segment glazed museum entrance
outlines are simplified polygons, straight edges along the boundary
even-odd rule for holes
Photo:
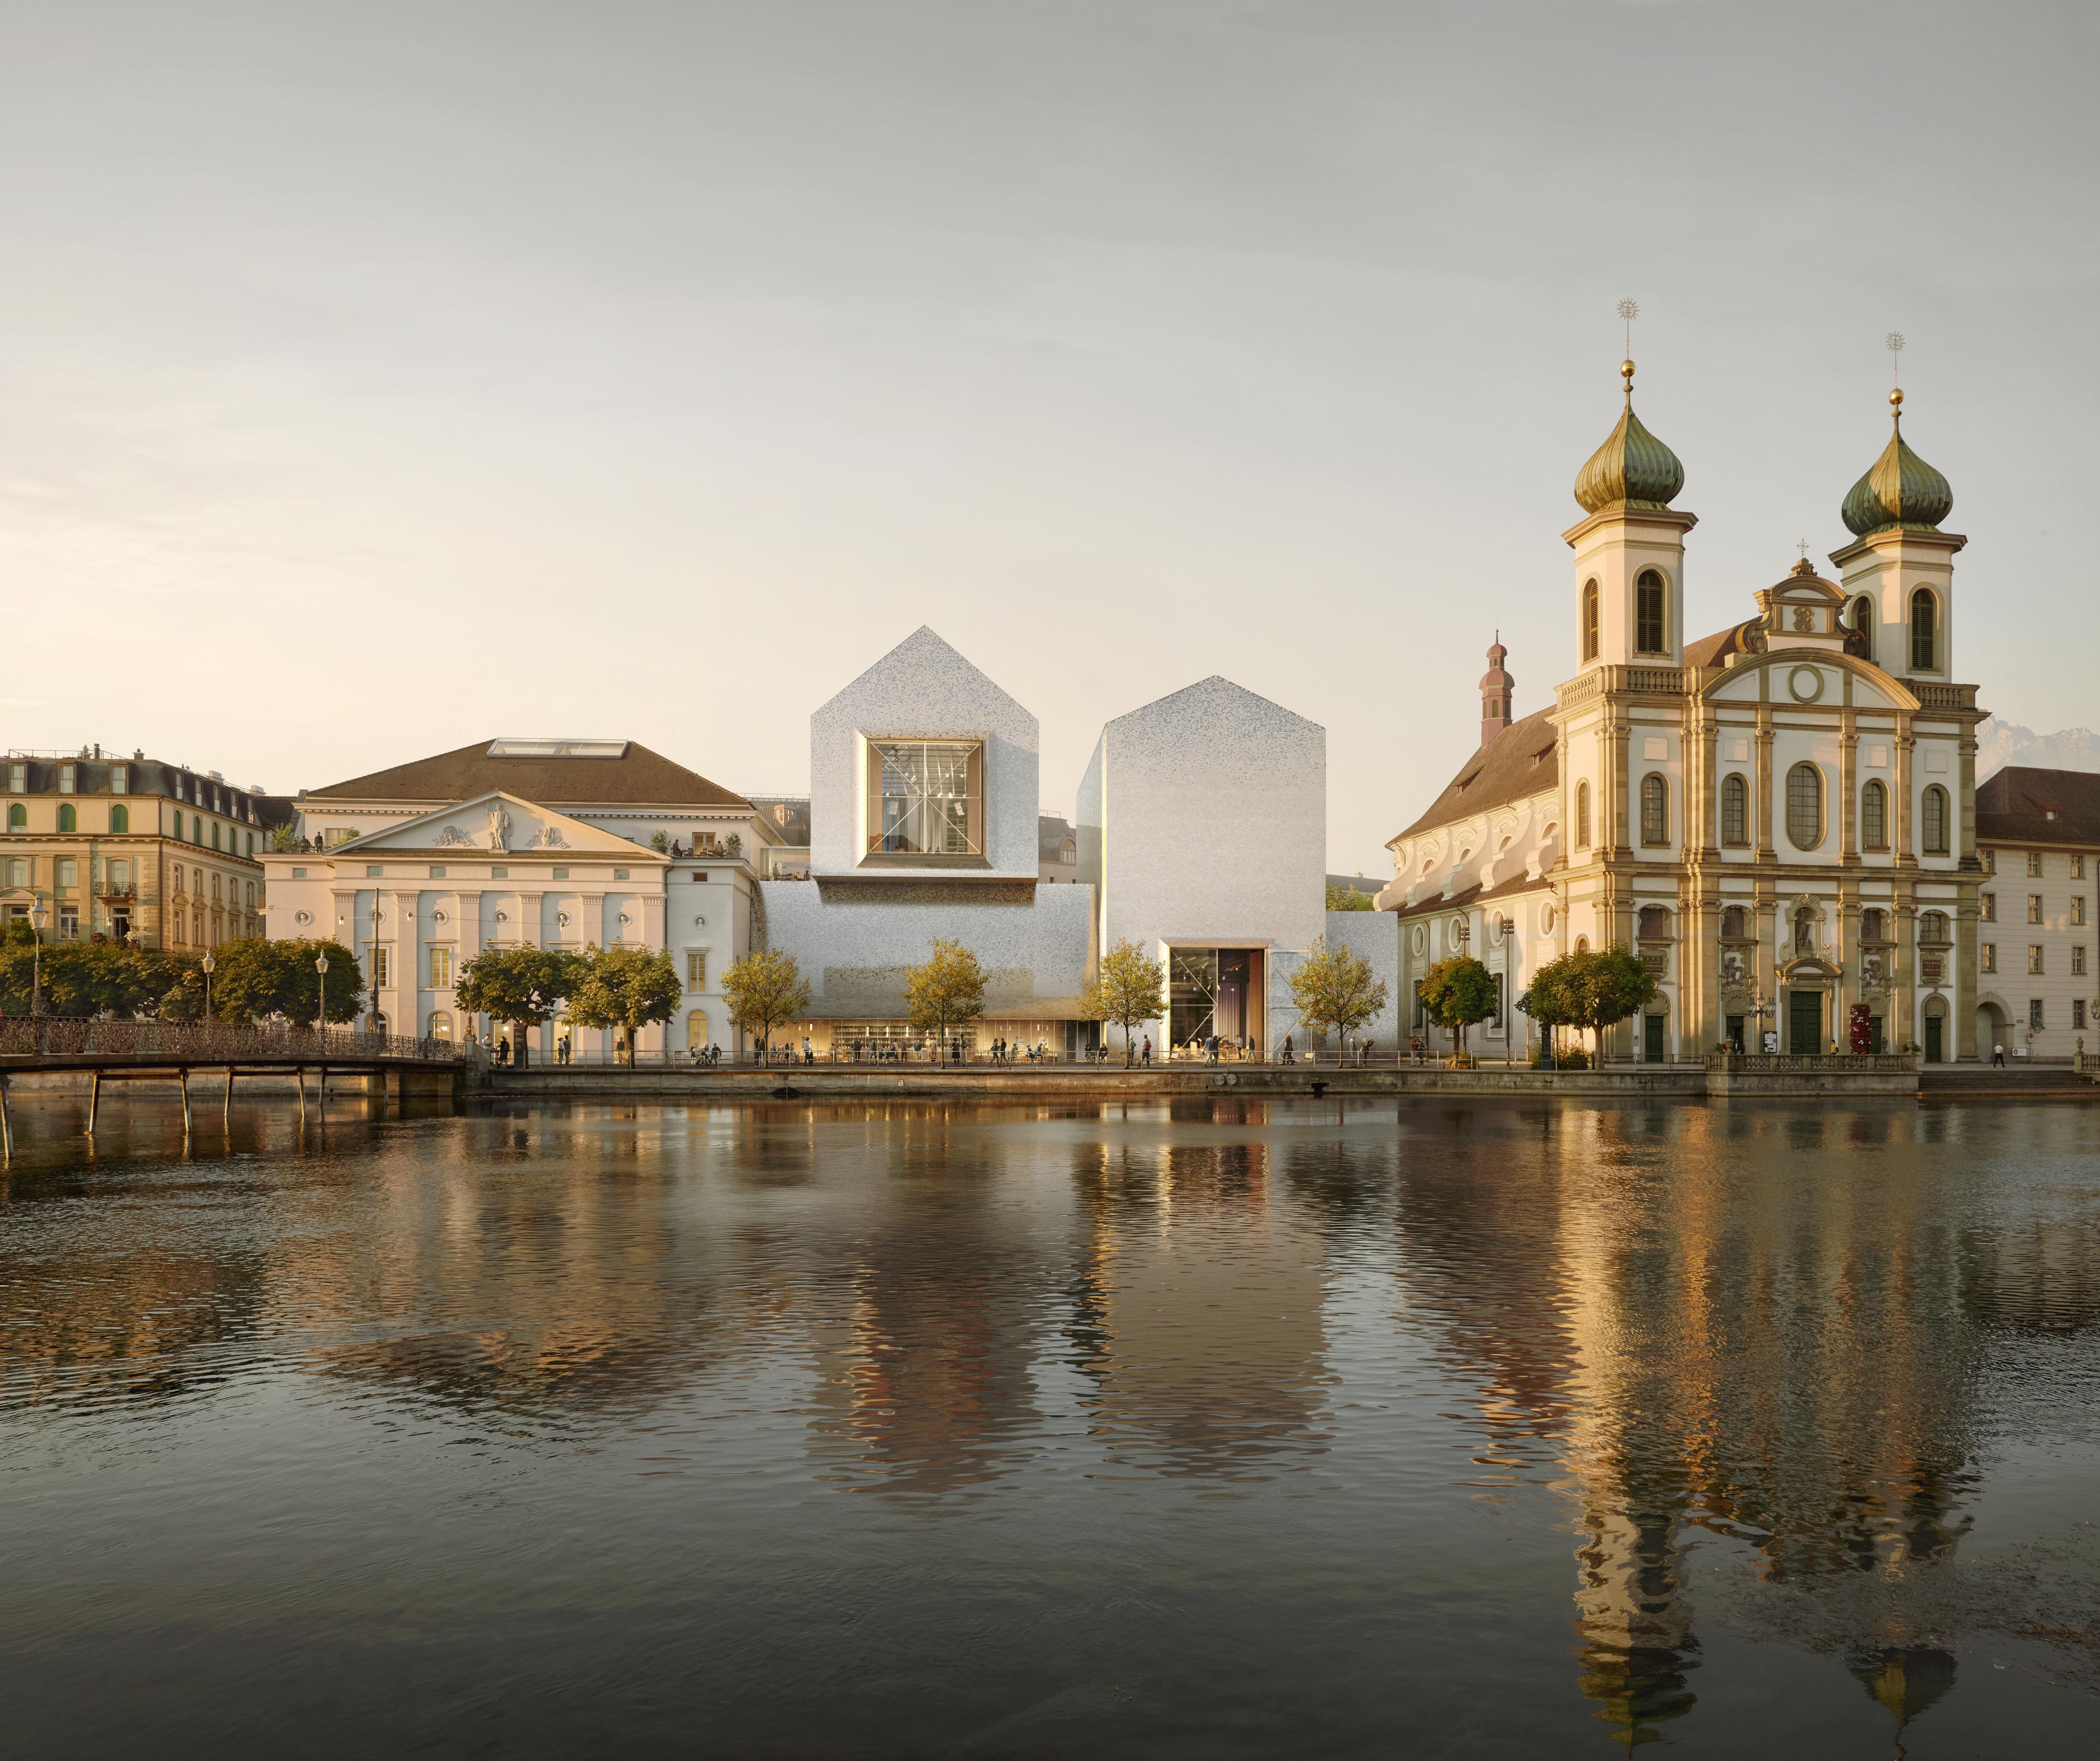
[[[1176,947],[1170,949],[1168,1035],[1171,1048],[1183,1048],[1215,1035],[1221,1041],[1244,1043],[1249,1048],[1260,1048],[1265,1038],[1265,950],[1258,948],[1213,948]]]

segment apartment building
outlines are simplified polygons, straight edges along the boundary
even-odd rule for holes
[[[1977,847],[1985,872],[1979,892],[1977,1022],[1979,1044],[2005,1046],[2009,1057],[2062,1058],[2073,1055],[2083,1040],[2100,1049],[2100,979],[2094,965],[2096,888],[2100,888],[2100,775],[2015,766],[2002,770],[1977,788]]]

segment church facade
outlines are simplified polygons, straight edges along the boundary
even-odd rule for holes
[[[1966,541],[1940,528],[1952,505],[1947,479],[1913,453],[1902,435],[1899,391],[1888,446],[1842,504],[1851,540],[1831,554],[1834,580],[1802,561],[1754,597],[1749,616],[1711,635],[1686,637],[1686,542],[1696,516],[1672,505],[1684,481],[1681,462],[1634,414],[1630,360],[1621,418],[1575,482],[1583,518],[1568,530],[1578,665],[1546,709],[1513,720],[1514,683],[1498,640],[1484,679],[1481,745],[1428,810],[1389,842],[1395,875],[1378,903],[1399,916],[1403,997],[1437,960],[1472,955],[1494,972],[1503,1001],[1474,1043],[1515,1057],[1529,1055],[1538,1032],[1514,1006],[1538,967],[1573,949],[1622,945],[1635,951],[1657,981],[1657,1000],[1605,1036],[1606,1057],[1653,1061],[1696,1058],[1724,1044],[1809,1053],[1846,1048],[1855,1006],[1866,1005],[1873,1044],[1943,1062],[1975,1057],[1979,863],[1975,843],[1976,686],[1957,682],[1952,561]]]

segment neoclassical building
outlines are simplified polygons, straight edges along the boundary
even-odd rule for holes
[[[1753,598],[1752,614],[1708,636],[1687,640],[1686,541],[1696,516],[1672,505],[1684,482],[1682,464],[1634,413],[1630,361],[1620,420],[1575,481],[1583,518],[1568,530],[1577,667],[1546,709],[1512,719],[1514,684],[1498,641],[1483,682],[1481,745],[1428,810],[1390,841],[1395,876],[1378,902],[1399,915],[1404,996],[1432,963],[1457,952],[1478,956],[1497,973],[1506,1003],[1485,1037],[1516,1056],[1529,1048],[1530,1024],[1511,1007],[1538,966],[1577,946],[1635,947],[1659,982],[1651,1008],[1606,1037],[1606,1056],[1654,1061],[1698,1057],[1726,1039],[1754,1050],[1768,1031],[1790,1053],[1842,1048],[1854,1004],[1866,1004],[1877,1045],[1918,1044],[1928,1062],[1974,1057],[1979,864],[1974,839],[1976,686],[1956,682],[1952,562],[1965,539],[1940,529],[1952,505],[1948,483],[1904,440],[1899,391],[1892,438],[1841,505],[1851,539],[1831,554],[1834,581],[1802,560]]]

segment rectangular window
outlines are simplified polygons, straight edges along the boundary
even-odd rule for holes
[[[1995,922],[1996,919],[1995,893],[1983,893],[1979,895],[1980,920],[1985,923]]]
[[[2085,870],[2085,858],[2082,853],[2071,856],[2071,875],[2074,879],[2083,879],[2086,877]]]
[[[2045,973],[2044,951],[2042,945],[2029,945],[2027,951],[2027,971],[2032,975],[2041,975]]]
[[[566,880],[569,878],[570,871],[568,867],[554,867],[551,872],[551,877],[555,880]]]
[[[2030,1031],[2045,1031],[2045,1026],[2044,999],[2036,998],[2029,1000],[2028,1025]]]
[[[2075,926],[2083,926],[2087,921],[2085,894],[2075,894],[2070,899],[2070,923]]]
[[[2073,945],[2070,951],[2071,960],[2071,971],[2075,975],[2085,975],[2087,971],[2087,949],[2084,944]]]
[[[915,856],[946,859],[982,858],[983,852],[983,753],[979,742],[898,740],[869,742],[867,851],[872,854]]]
[[[75,792],[76,768],[73,764],[62,764],[58,768],[58,792],[62,794],[71,794]]]
[[[432,866],[429,870],[429,878],[436,879],[446,878],[447,871],[444,866]]]
[[[109,887],[112,893],[122,893],[129,890],[131,885],[131,863],[129,858],[113,858],[108,861],[107,870]]]
[[[365,869],[365,876],[368,878],[376,878],[383,877],[383,867],[377,865],[368,865]]]
[[[69,889],[77,885],[77,859],[71,857],[62,857],[55,860],[55,885],[61,889]]]
[[[1995,875],[1996,872],[1996,853],[1994,849],[1985,849],[1981,853],[1983,871],[1986,874]]]
[[[354,827],[330,827],[326,829],[324,838],[325,847],[333,849],[356,837],[359,831]]]
[[[26,763],[11,763],[8,770],[8,789],[12,793],[24,793],[28,790]]]
[[[687,960],[687,988],[696,990],[705,988],[708,955],[707,950],[688,950]]]
[[[433,947],[430,951],[430,983],[433,988],[449,988],[453,984],[453,963],[454,950],[448,947]]]
[[[613,878],[616,880],[625,880],[630,878],[629,871],[625,868],[615,868],[613,872]]]
[[[369,950],[372,964],[372,983],[377,987],[385,987],[390,982],[389,956],[391,950],[384,945],[374,945]]]
[[[296,880],[301,880],[307,878],[308,871],[304,867],[295,867],[291,871],[291,877]]]
[[[2081,998],[2074,1000],[2072,1003],[2072,1026],[2075,1030],[2084,1031],[2088,1026],[2086,1000]]]
[[[2040,851],[2030,851],[2027,856],[2027,874],[2032,877],[2040,877],[2043,873],[2043,856]]]
[[[507,867],[492,867],[490,872],[491,879],[504,879],[509,877]]]
[[[68,942],[78,940],[80,933],[80,922],[77,907],[71,906],[61,906],[58,917],[58,939]]]
[[[110,775],[110,784],[111,792],[115,795],[124,795],[129,793],[129,767],[123,766],[112,766]]]
[[[2039,925],[2044,922],[2043,907],[2043,898],[2041,895],[2027,895],[2027,920],[2030,925]]]
[[[1987,973],[1994,973],[1997,971],[1996,945],[1984,942],[1979,947],[1979,961],[1981,971]]]

